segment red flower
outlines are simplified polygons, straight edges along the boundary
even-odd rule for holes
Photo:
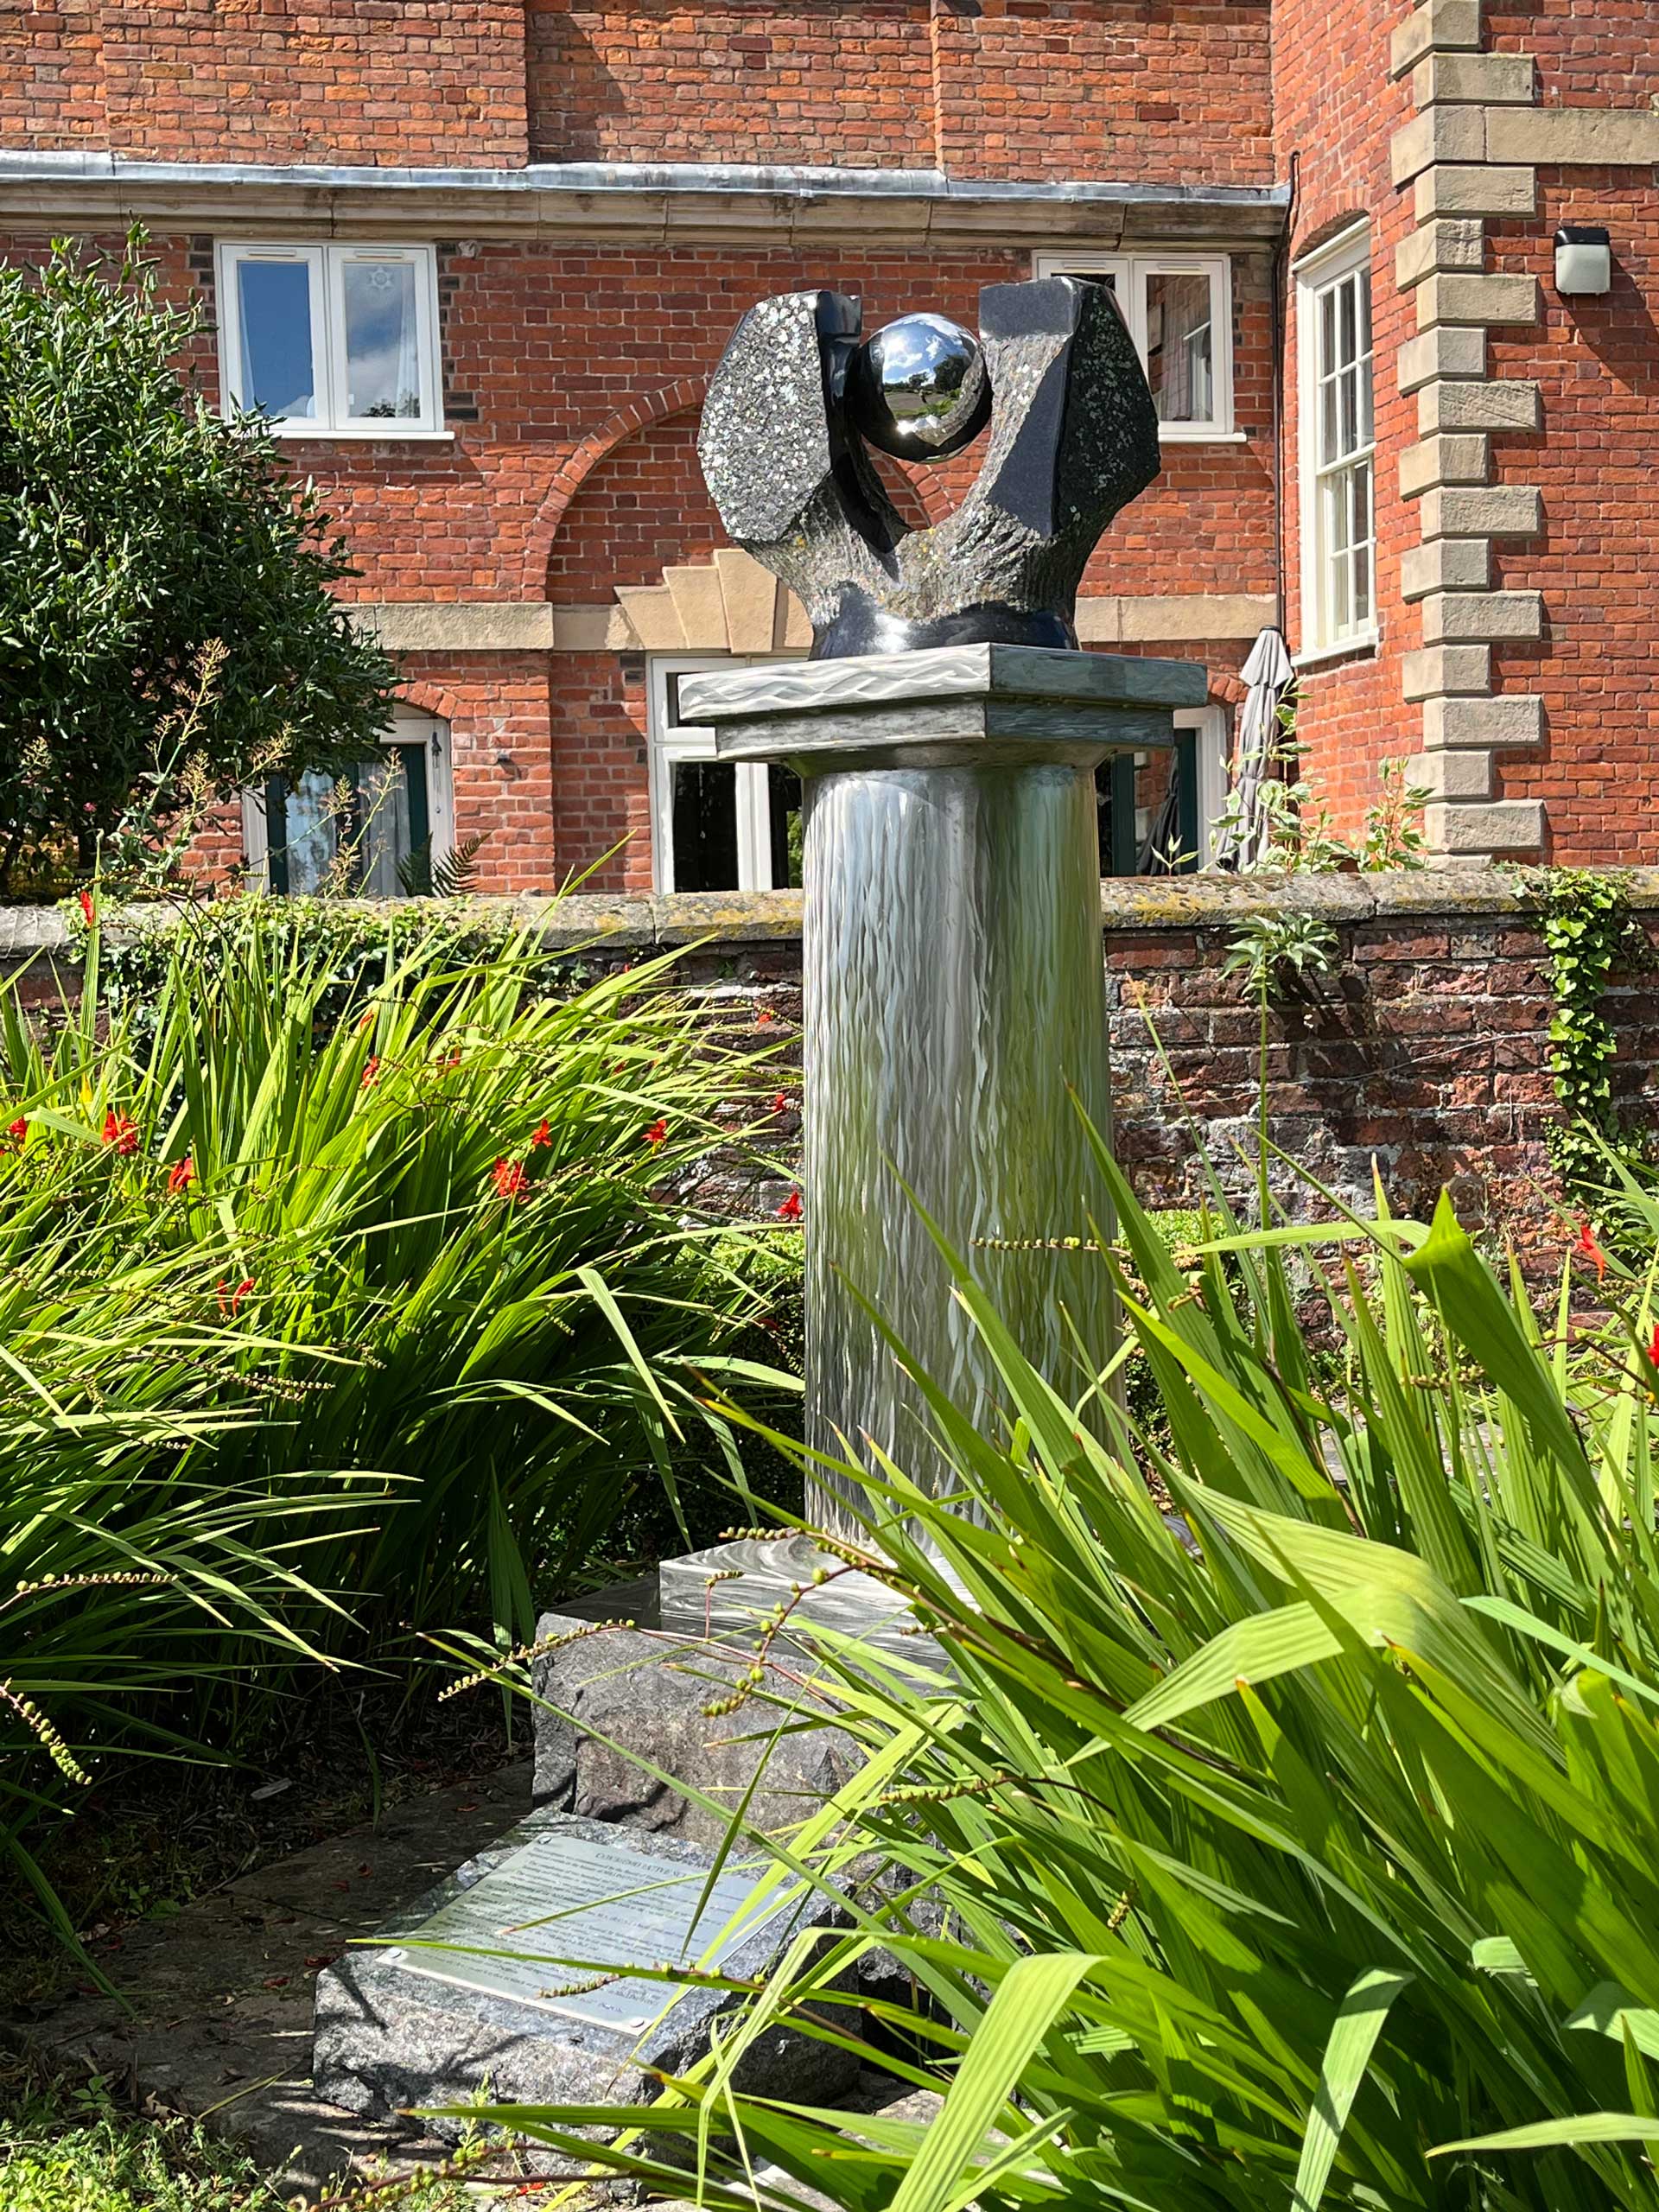
[[[665,1117],[658,1117],[643,1132],[641,1141],[648,1146],[659,1146],[666,1141],[668,1131]]]
[[[791,1191],[777,1211],[779,1218],[791,1222],[798,1221],[802,1217],[803,1202],[799,1191]]]
[[[1656,1323],[1649,1343],[1648,1354],[1649,1360],[1656,1367],[1659,1367],[1659,1323]]]
[[[771,1026],[775,1022],[776,1017],[773,1012],[769,1009],[762,1008],[756,1014],[755,1019],[757,1026]]]
[[[785,1093],[780,1090],[773,1097],[771,1111],[774,1114],[782,1114],[789,1110],[789,1102]]]
[[[83,887],[78,893],[79,901],[86,925],[90,929],[96,925],[96,912],[93,899],[90,893]]]
[[[28,1132],[29,1123],[26,1118],[20,1117],[9,1124],[6,1133],[9,1138],[20,1147],[23,1144]]]
[[[106,1113],[102,1130],[102,1141],[107,1145],[112,1145],[121,1156],[130,1156],[138,1147],[139,1135],[136,1124],[128,1116],[110,1109]]]
[[[531,1135],[531,1142],[532,1148],[550,1148],[553,1141],[549,1121],[544,1116]]]
[[[371,1056],[364,1069],[359,1087],[365,1090],[373,1085],[378,1078],[380,1062],[378,1056]]]
[[[226,1281],[222,1280],[217,1284],[218,1301],[221,1314],[233,1316],[238,1313],[246,1298],[255,1287],[254,1279],[246,1277],[232,1289]]]
[[[1580,1255],[1592,1261],[1595,1266],[1599,1283],[1604,1280],[1607,1266],[1607,1257],[1596,1238],[1587,1218],[1581,1218],[1576,1248]]]
[[[523,1166],[516,1162],[499,1157],[493,1164],[492,1177],[497,1195],[511,1202],[524,1199],[529,1196],[530,1185]]]
[[[185,1190],[194,1179],[194,1173],[192,1156],[186,1155],[173,1165],[167,1178],[167,1189],[169,1195],[175,1194]]]

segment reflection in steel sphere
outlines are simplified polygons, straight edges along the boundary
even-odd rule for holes
[[[988,420],[991,392],[981,347],[973,334],[942,316],[918,313],[893,321],[871,336],[854,355],[847,386],[849,412],[855,426],[874,447],[899,458],[923,461],[942,458],[968,445]]]

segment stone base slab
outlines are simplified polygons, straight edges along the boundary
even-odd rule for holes
[[[645,2102],[657,2094],[652,2070],[682,2072],[707,2050],[713,2022],[739,2000],[723,1990],[688,1988],[652,2025],[638,2033],[412,1973],[388,1958],[388,1948],[535,1838],[552,1833],[601,1845],[616,1854],[618,1894],[650,1879],[652,1861],[709,1869],[712,1856],[673,1838],[540,1811],[466,1863],[381,1933],[376,1948],[346,1954],[317,1981],[314,2079],[318,2094],[350,2112],[373,2115],[481,2102],[549,2105]],[[755,2094],[822,2104],[844,2094],[858,2074],[855,2058],[786,2027],[765,2031],[738,2069],[739,2084]],[[754,1930],[723,1961],[723,1970],[741,1978],[766,1973],[799,1922],[787,1913]],[[525,2162],[544,2175],[578,2172],[581,2165],[559,2153],[529,2145]],[[433,2116],[425,2124],[442,2139],[459,2140],[467,2121]],[[543,1935],[526,1937],[526,1949],[557,1948]]]

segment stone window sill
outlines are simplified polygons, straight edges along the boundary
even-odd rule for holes
[[[1379,632],[1373,629],[1325,645],[1302,649],[1291,657],[1294,670],[1315,669],[1339,661],[1375,658],[1379,649]]]

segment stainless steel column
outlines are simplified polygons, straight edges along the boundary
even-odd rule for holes
[[[931,1489],[945,1478],[911,1387],[863,1302],[882,1316],[920,1366],[982,1424],[1002,1418],[997,1378],[921,1212],[925,1210],[986,1288],[1025,1353],[1066,1395],[1079,1395],[1110,1348],[1110,1297],[1099,1256],[1052,1247],[1104,1220],[1104,1194],[1077,1109],[1108,1132],[1109,1088],[1093,769],[1109,750],[1171,744],[1173,706],[1203,699],[1205,671],[1191,664],[985,645],[684,678],[681,708],[686,721],[714,725],[721,758],[785,760],[804,778],[807,1439],[823,1450],[861,1457],[872,1441]],[[842,1497],[824,1491],[808,1506],[830,1529],[850,1527]]]

